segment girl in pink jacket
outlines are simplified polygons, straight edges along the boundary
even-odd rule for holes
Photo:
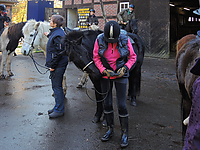
[[[100,139],[103,141],[107,141],[113,136],[114,120],[113,108],[112,101],[113,101],[112,96],[112,91],[113,83],[115,84],[116,92],[118,107],[119,118],[121,126],[121,147],[125,147],[128,146],[128,112],[126,106],[126,90],[128,81],[129,71],[136,61],[137,57],[134,51],[131,43],[127,35],[120,34],[120,27],[118,23],[114,21],[109,21],[104,28],[104,33],[100,34],[97,38],[95,44],[93,54],[93,59],[97,67],[103,75],[101,82],[102,92],[105,93],[109,91],[105,98],[104,103],[104,111],[105,117],[107,122],[108,130],[105,135]]]

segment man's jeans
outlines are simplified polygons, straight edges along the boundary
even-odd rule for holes
[[[62,67],[60,68],[56,68],[55,71],[51,72],[50,73],[50,74],[52,78],[51,77],[52,88],[54,92],[55,96],[55,103],[56,103],[54,107],[54,112],[64,113],[65,111],[65,96],[63,90],[62,84],[63,78],[64,72],[65,74],[66,67]]]

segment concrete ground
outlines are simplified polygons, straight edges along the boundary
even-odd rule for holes
[[[116,103],[114,103],[115,115],[115,134],[110,141],[102,143],[100,139],[106,131],[102,126],[100,122],[96,124],[91,121],[95,112],[96,104],[87,97],[85,92],[86,88],[78,89],[76,87],[83,73],[75,67],[73,63],[69,63],[67,71],[67,84],[68,88],[66,98],[66,109],[65,116],[60,118],[50,120],[46,111],[54,106],[54,98],[51,96],[52,92],[50,80],[48,79],[49,73],[42,75],[37,72],[30,57],[18,54],[13,60],[12,67],[14,77],[8,77],[4,80],[0,80],[0,149],[9,150],[52,150],[56,149],[61,150],[120,150],[120,126],[117,111]],[[180,95],[175,74],[175,59],[161,59],[145,57],[142,69],[142,75],[141,92],[137,102],[137,107],[130,106],[129,101],[127,101],[127,106],[129,114],[129,146],[125,149],[130,150],[182,150],[181,134]],[[44,65],[45,61],[43,53],[35,53],[34,56],[39,63]],[[95,98],[92,84],[89,79],[87,87],[91,97]],[[114,94],[114,101],[116,101],[116,97]],[[43,72],[46,70],[40,68]],[[1,61],[1,52],[0,59]]]

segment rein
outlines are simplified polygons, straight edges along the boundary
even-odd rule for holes
[[[45,74],[49,71],[49,68],[45,66],[40,65],[36,60],[35,62],[35,59],[33,57],[32,53],[29,55],[30,57],[33,61],[34,65],[36,69],[39,73],[44,75]],[[46,69],[47,70],[43,73],[38,69],[37,65],[41,67]]]
[[[90,100],[94,101],[95,102],[103,102],[107,97],[110,90],[110,85],[108,81],[108,83],[109,87],[108,85],[108,91],[104,93],[100,93],[94,86],[94,88],[97,93],[101,95],[105,95],[105,97],[101,100],[96,100],[91,98],[88,93],[87,83],[87,81],[85,85],[86,89],[86,94]],[[109,80],[110,80],[110,79],[109,78]]]
[[[108,89],[108,91],[104,93],[99,92],[94,86],[94,88],[97,93],[101,95],[105,95],[105,97],[101,100],[97,100],[93,99],[89,96],[88,92],[87,81],[85,85],[86,89],[86,94],[90,100],[94,101],[95,102],[100,102],[104,101],[107,97],[110,90],[110,84],[108,83],[109,84]],[[75,50],[74,46],[75,47],[77,44],[75,43],[83,37],[82,35],[78,40],[74,41],[76,40],[71,41],[67,39],[65,40],[70,43],[68,46],[69,50],[71,46],[73,50],[74,49]],[[85,68],[84,66],[82,70],[85,71],[86,68],[94,62],[92,61],[89,62],[89,63],[85,65]]]

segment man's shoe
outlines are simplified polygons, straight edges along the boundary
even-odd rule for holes
[[[107,141],[112,137],[114,133],[113,128],[108,127],[108,131],[106,133],[101,139],[102,142],[106,142]]]
[[[101,117],[97,116],[94,116],[93,120],[91,121],[94,123],[95,123],[99,122]]]
[[[49,118],[57,118],[65,115],[63,114],[65,113],[52,112],[54,113],[49,114]]]
[[[48,114],[50,114],[54,112],[54,108],[50,110],[48,110]]]

